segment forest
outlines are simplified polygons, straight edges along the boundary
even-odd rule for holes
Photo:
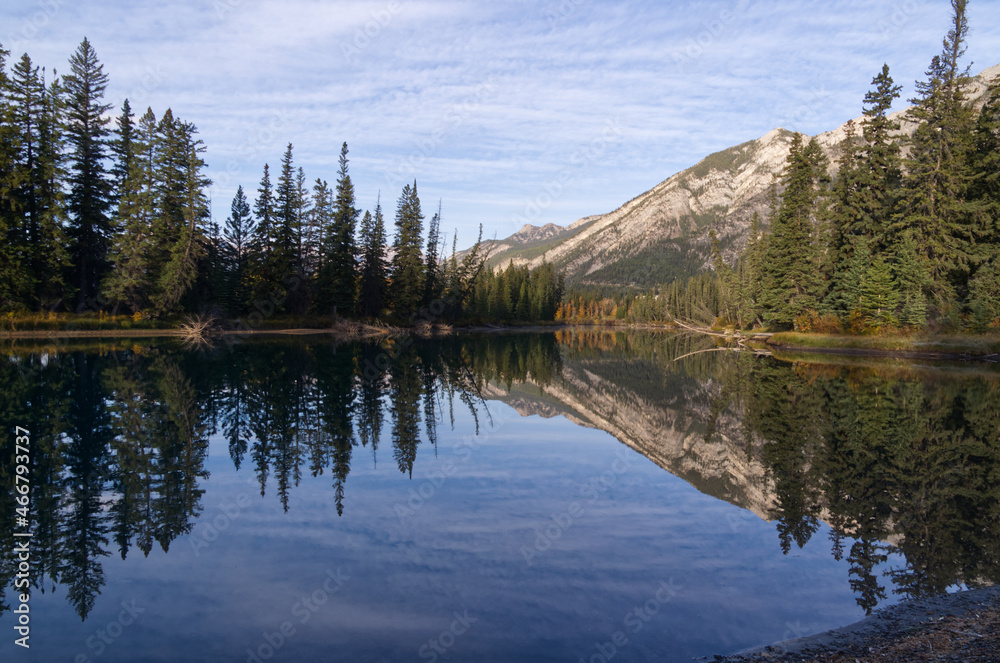
[[[133,322],[175,319],[185,313],[219,318],[301,316],[364,318],[411,324],[418,319],[452,321],[471,317],[487,321],[551,319],[563,292],[560,278],[549,266],[530,274],[514,269],[493,273],[479,241],[458,260],[453,242],[449,257],[440,231],[441,205],[426,227],[416,181],[403,187],[396,206],[393,237],[389,238],[381,202],[362,214],[349,173],[348,146],[343,142],[335,184],[318,177],[310,184],[302,168],[294,165],[293,144],[288,144],[276,173],[265,163],[253,203],[240,185],[223,224],[213,220],[207,195],[206,148],[195,125],[166,110],[158,117],[150,107],[138,114],[126,99],[113,122],[104,96],[109,80],[91,43],[85,38],[70,59],[70,74],[50,81],[26,53],[6,72],[7,51],[0,50],[0,311],[13,314],[70,312],[129,317]]]

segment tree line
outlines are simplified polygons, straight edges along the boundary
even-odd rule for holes
[[[458,259],[454,239],[449,257],[441,229],[441,204],[426,226],[416,182],[404,186],[396,204],[393,235],[390,239],[380,197],[371,211],[360,210],[349,172],[347,142],[342,145],[336,182],[332,185],[320,177],[309,183],[302,168],[294,166],[293,145],[288,144],[276,173],[266,163],[253,200],[240,185],[223,224],[211,217],[203,143],[194,124],[177,118],[169,108],[159,118],[150,107],[139,116],[126,99],[113,123],[104,96],[109,80],[90,42],[85,38],[70,60],[70,75],[48,79],[26,53],[7,73],[7,51],[0,52],[0,311],[96,311],[156,319],[187,312],[233,317],[256,313],[381,318],[405,322],[419,316],[452,320],[474,316],[496,320],[525,319],[524,314],[551,317],[561,293],[551,267],[531,277],[531,286],[522,303],[521,277],[497,275],[484,268],[488,254],[479,241]],[[481,306],[473,293],[510,279],[514,290],[502,303],[510,308]]]

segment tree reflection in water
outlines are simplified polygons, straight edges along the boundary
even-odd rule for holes
[[[861,606],[869,611],[886,598],[889,586],[909,597],[939,592],[958,584],[975,586],[1000,580],[1000,380],[996,374],[929,373],[901,367],[868,368],[779,361],[746,353],[689,353],[712,346],[699,337],[596,332],[576,333],[449,336],[441,339],[394,338],[378,343],[337,344],[289,339],[256,341],[192,352],[169,343],[14,349],[0,366],[4,426],[26,426],[32,431],[33,588],[63,586],[76,612],[85,620],[105,582],[101,560],[114,551],[124,559],[134,545],[145,555],[189,533],[200,514],[209,437],[224,439],[236,471],[250,463],[262,496],[275,494],[287,512],[290,495],[304,475],[331,475],[333,505],[340,515],[349,504],[346,489],[355,451],[365,447],[375,463],[387,437],[396,469],[409,478],[421,444],[436,448],[439,426],[454,426],[456,407],[471,412],[477,430],[490,424],[483,391],[506,392],[523,383],[539,392],[551,386],[574,391],[574,407],[588,407],[602,388],[605,403],[637,402],[670,420],[674,429],[700,431],[705,445],[721,444],[724,429],[746,462],[761,466],[782,552],[804,546],[827,523],[834,557],[849,561],[849,581]],[[12,536],[0,537],[0,576],[9,588],[16,577]],[[13,435],[0,440],[0,475],[8,482],[12,471]],[[12,500],[0,502],[0,532],[15,531]],[[893,553],[901,553],[906,564],[883,572]],[[574,371],[603,381],[569,380]],[[0,594],[0,615],[10,609]]]

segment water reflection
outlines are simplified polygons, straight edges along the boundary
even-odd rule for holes
[[[405,337],[358,345],[276,338],[193,352],[171,343],[12,349],[0,368],[4,427],[25,426],[32,431],[33,588],[63,586],[74,610],[85,620],[105,582],[101,559],[115,552],[124,559],[133,546],[146,555],[190,533],[200,514],[209,436],[224,437],[234,469],[252,472],[261,495],[275,495],[286,512],[302,475],[330,475],[331,502],[339,516],[349,507],[348,482],[354,455],[364,448],[374,463],[386,462],[380,443],[391,442],[392,467],[409,478],[419,453],[436,453],[439,426],[453,426],[456,407],[471,413],[477,429],[490,426],[489,399],[503,399],[524,414],[563,415],[580,424],[602,428],[706,493],[749,509],[776,524],[778,546],[787,554],[811,540],[824,522],[831,526],[831,554],[849,560],[849,581],[859,605],[869,611],[895,591],[909,597],[1000,580],[1000,382],[996,375],[917,371],[902,367],[852,367],[781,361],[744,352],[708,352],[713,341],[701,337],[592,332],[445,337],[432,340]],[[5,499],[0,506],[0,575],[8,588],[14,581],[14,504]],[[4,481],[10,478],[13,436],[0,440]],[[882,571],[894,551],[906,556],[904,566]]]

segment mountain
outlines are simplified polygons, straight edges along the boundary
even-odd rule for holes
[[[765,224],[770,214],[772,196],[776,194],[777,182],[788,154],[793,133],[779,127],[759,138],[709,155],[697,164],[674,175],[610,213],[586,217],[564,228],[551,223],[540,228],[527,224],[511,237],[493,242],[492,265],[525,264],[533,268],[547,261],[564,270],[570,284],[650,287],[694,274],[710,266],[709,230],[715,229],[725,258],[731,262],[745,243],[753,213],[759,213]],[[830,161],[833,175],[848,123],[815,137]],[[1000,65],[995,65],[973,78],[968,97],[981,104],[988,83],[1000,74]],[[899,134],[911,135],[916,125],[905,120],[907,108],[891,115],[902,124]],[[855,118],[853,123],[859,127],[863,118]]]

